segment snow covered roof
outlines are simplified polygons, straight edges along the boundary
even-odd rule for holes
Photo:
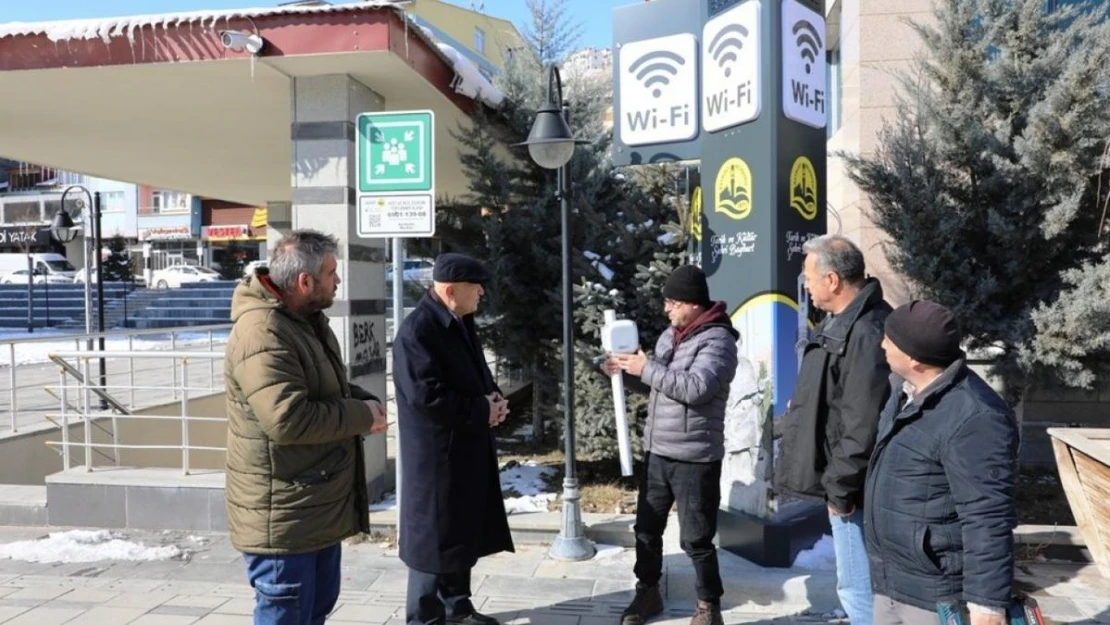
[[[330,5],[302,5],[186,12],[163,14],[41,22],[16,22],[0,24],[0,38],[30,35],[44,35],[53,42],[99,39],[107,43],[114,37],[125,37],[133,43],[135,31],[147,27],[164,31],[182,26],[214,29],[218,27],[229,28],[232,22],[270,16],[322,14],[372,10],[392,8],[409,21],[412,20],[394,0],[363,0],[362,2]],[[455,91],[472,99],[477,99],[494,108],[500,107],[504,96],[478,69],[476,65],[448,44],[438,41],[425,29],[417,27],[416,31],[437,45],[440,52],[452,65],[457,75],[453,85]]]
[[[163,14],[39,22],[13,22],[0,24],[0,38],[27,35],[44,35],[54,42],[79,39],[101,39],[107,42],[113,37],[126,36],[130,38],[135,30],[144,27],[169,29],[184,25],[214,28],[222,22],[268,16],[306,14],[336,13],[385,8],[402,9],[392,0],[365,0],[361,2],[331,5],[307,5],[197,11]]]

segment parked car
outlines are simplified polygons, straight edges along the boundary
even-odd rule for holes
[[[254,275],[256,269],[268,267],[268,260],[262,259],[248,262],[244,267],[243,276],[245,278]]]
[[[76,283],[83,284],[86,280],[87,272],[83,269],[77,271],[73,281]],[[140,274],[132,274],[131,278],[131,282],[137,285],[144,283],[144,277]],[[97,280],[97,273],[93,267],[91,274],[89,281],[92,284],[96,284]],[[111,282],[111,280],[106,280],[106,282]]]
[[[33,279],[33,284],[72,284],[74,280],[61,274],[53,273],[43,274],[36,270]],[[30,272],[26,269],[21,269],[9,273],[0,279],[0,284],[20,284],[24,285],[28,284]]]
[[[188,283],[209,282],[222,280],[220,274],[210,268],[190,265],[175,265],[153,272],[152,283],[158,289],[175,288],[180,288],[182,284]]]
[[[434,261],[425,258],[404,259],[402,281],[413,281],[423,283],[431,283],[433,278]],[[393,278],[393,265],[390,261],[386,266],[386,282],[392,282]]]

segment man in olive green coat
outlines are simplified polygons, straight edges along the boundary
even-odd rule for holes
[[[292,231],[276,243],[267,269],[260,269],[235,289],[232,304],[233,328],[226,347],[225,372],[228,425],[226,489],[230,541],[246,558],[248,579],[256,593],[255,624],[317,625],[333,610],[340,590],[340,544],[343,539],[369,529],[362,436],[386,431],[385,409],[376,397],[348,382],[339,345],[322,311],[332,305],[339,282],[335,239],[312,230]]]

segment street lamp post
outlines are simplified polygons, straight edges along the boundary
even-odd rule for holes
[[[577,561],[589,559],[595,554],[595,547],[585,536],[581,515],[580,494],[576,473],[574,437],[575,430],[574,411],[572,284],[570,212],[571,187],[568,164],[574,152],[576,144],[585,142],[575,140],[569,127],[567,105],[563,100],[561,77],[557,67],[551,66],[548,75],[547,104],[538,111],[528,139],[519,145],[528,147],[531,158],[542,168],[558,170],[558,196],[561,202],[564,357],[565,466],[560,532],[551,545],[550,555],[557,560]]]
[[[103,352],[105,348],[103,333],[104,329],[104,313],[102,263],[100,236],[100,228],[101,212],[99,192],[92,194],[84,187],[79,185],[72,185],[64,190],[61,199],[61,209],[54,217],[50,230],[55,239],[64,244],[74,240],[79,229],[65,208],[65,198],[71,191],[78,190],[90,199],[89,206],[93,212],[92,226],[96,253],[96,267],[98,322],[98,330],[101,335],[98,341],[99,350]],[[90,267],[89,241],[90,221],[87,210],[82,218],[85,224],[83,244],[84,266],[85,278],[84,282],[86,335],[92,335],[92,303],[90,282],[93,277]],[[99,361],[100,386],[104,387],[106,383],[105,361],[102,357]],[[82,199],[77,199],[77,208],[83,208]],[[91,337],[87,343],[87,349],[91,351],[92,344]],[[102,399],[102,408],[108,407]]]

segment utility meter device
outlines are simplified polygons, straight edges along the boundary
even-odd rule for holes
[[[601,332],[603,348],[610,353],[633,354],[639,350],[639,339],[636,324],[630,320],[617,320],[615,310],[605,310],[604,315],[604,325]],[[623,375],[612,375],[612,387],[621,471],[623,476],[631,476],[633,471],[629,429],[627,418]]]
[[[636,353],[639,348],[638,330],[635,322],[628,319],[610,320],[607,315],[606,322],[601,330],[602,348],[611,353]]]

